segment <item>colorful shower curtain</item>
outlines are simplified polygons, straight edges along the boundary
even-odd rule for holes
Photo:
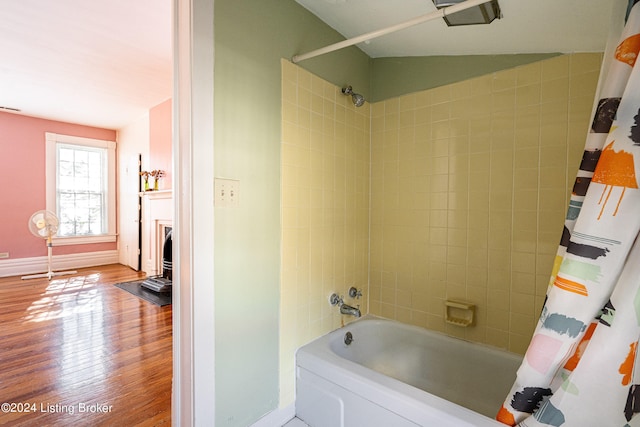
[[[621,41],[615,50],[606,81],[601,85],[600,96],[570,201],[563,233],[543,310],[513,387],[497,417],[500,422],[513,426],[615,427],[640,426],[640,269],[640,191],[638,187],[640,172],[640,66],[635,67],[640,47],[640,3],[636,0],[631,3]]]

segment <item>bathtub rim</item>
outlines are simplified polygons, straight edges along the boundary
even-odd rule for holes
[[[341,337],[349,328],[360,328],[362,323],[381,322],[389,322],[401,328],[437,336],[446,340],[455,340],[506,354],[521,359],[520,355],[480,343],[476,343],[434,331],[375,315],[368,314],[363,317],[319,337],[299,348],[296,352],[296,394],[299,370],[302,369],[321,377],[335,385],[358,395],[392,412],[401,417],[418,424],[425,421],[424,406],[428,405],[430,409],[428,422],[438,422],[447,425],[465,427],[496,427],[505,425],[496,420],[406,383],[373,370],[358,363],[341,357],[331,349],[330,340]],[[344,383],[348,377],[349,385]],[[496,408],[496,413],[500,408]]]

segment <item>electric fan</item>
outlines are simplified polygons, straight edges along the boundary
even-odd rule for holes
[[[36,212],[30,217],[28,225],[31,233],[38,237],[46,239],[48,254],[48,271],[47,273],[24,276],[21,279],[27,279],[47,277],[50,281],[53,276],[73,274],[78,272],[76,271],[52,272],[52,239],[56,234],[58,229],[59,221],[55,214],[46,210],[41,210]]]

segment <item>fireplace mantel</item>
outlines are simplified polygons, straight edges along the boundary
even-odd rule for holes
[[[167,190],[145,191],[140,193],[141,196],[146,197],[151,200],[168,198],[172,198],[172,189],[167,189]]]
[[[147,275],[152,276],[161,274],[162,245],[164,240],[164,227],[172,227],[173,217],[173,202],[172,189],[167,190],[149,191],[139,193],[142,197],[142,269]]]

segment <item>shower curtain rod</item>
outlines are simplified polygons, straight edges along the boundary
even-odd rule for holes
[[[419,24],[464,10],[491,1],[489,0],[466,0],[464,2],[431,12],[389,27],[374,31],[321,48],[312,51],[304,54],[296,55],[292,56],[292,62],[295,63],[344,48],[410,27]]]

